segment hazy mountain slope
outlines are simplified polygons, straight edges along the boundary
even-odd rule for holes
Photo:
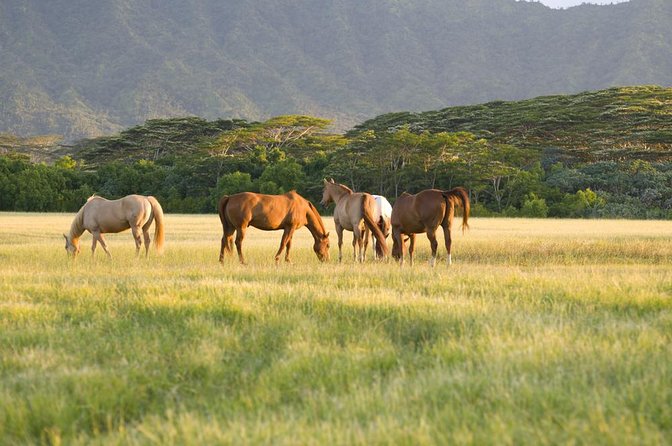
[[[354,136],[359,132],[366,130],[382,132],[407,126],[415,131],[450,132],[466,131],[494,142],[512,144],[518,147],[549,151],[564,160],[581,161],[642,159],[652,161],[669,161],[672,157],[672,89],[652,86],[614,88],[571,95],[544,96],[526,100],[509,102],[497,101],[478,105],[449,107],[441,110],[416,113],[404,112],[385,114],[364,122],[351,131],[349,136]]]
[[[182,115],[256,119],[287,113],[313,114],[335,119],[341,128],[386,111],[434,109],[453,104],[466,104],[498,99],[513,99],[629,84],[672,84],[672,2],[661,0],[638,0],[607,7],[586,6],[554,11],[540,4],[508,0],[339,0],[329,1],[285,0],[238,2],[228,0],[134,1],[114,0],[95,2],[80,0],[12,0],[0,3],[0,130],[23,134],[59,132],[69,139],[107,133],[151,118]]]

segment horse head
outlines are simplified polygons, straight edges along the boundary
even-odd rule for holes
[[[329,234],[328,232],[324,234],[316,236],[313,248],[318,258],[322,262],[329,261]]]
[[[323,179],[324,186],[322,199],[320,203],[324,206],[325,206],[331,202],[335,201],[334,200],[332,196],[330,188],[333,183],[333,179],[330,181],[326,180],[328,179]]]
[[[402,248],[400,242],[399,244],[397,240],[394,236],[391,241],[393,241],[392,252],[391,251],[392,256],[395,260],[399,260],[401,257],[401,250]]]
[[[66,252],[69,257],[75,258],[80,252],[79,240],[70,240],[64,233],[63,235],[65,239],[65,246]]]

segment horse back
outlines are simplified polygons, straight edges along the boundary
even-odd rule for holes
[[[227,219],[236,227],[249,225],[262,230],[274,230],[294,225],[298,222],[297,227],[305,224],[305,214],[307,207],[306,200],[295,193],[280,195],[259,194],[250,192],[243,192],[229,197],[225,211]]]
[[[434,228],[441,224],[444,218],[446,210],[446,203],[441,191],[436,189],[426,189],[414,195],[404,193],[396,200],[392,211],[391,222],[392,226],[400,227],[404,233],[418,233],[425,232],[427,228]]]
[[[85,228],[91,231],[99,231],[103,233],[114,233],[123,231],[129,229],[132,224],[138,224],[142,226],[151,216],[151,205],[146,197],[138,195],[131,195],[115,200],[108,200],[101,197],[95,197],[86,203],[84,211],[84,224]]]

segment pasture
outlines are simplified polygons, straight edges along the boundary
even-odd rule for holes
[[[419,235],[414,267],[372,261],[370,249],[365,265],[353,263],[350,232],[345,235],[344,262],[339,265],[332,219],[324,220],[331,233],[331,262],[320,264],[311,248],[312,238],[305,227],[295,232],[291,264],[273,264],[281,233],[249,229],[244,245],[248,266],[240,266],[235,255],[218,264],[221,227],[217,215],[166,215],[166,253],[158,258],[153,250],[148,260],[134,258],[135,248],[129,232],[106,236],[113,258],[109,261],[101,251],[90,261],[90,234],[82,237],[82,255],[74,262],[67,262],[62,234],[68,230],[73,214],[0,214],[0,444],[240,444],[670,444],[672,436],[672,221],[636,221],[473,219],[468,232],[453,231],[453,266],[446,266],[442,244],[436,268],[428,267],[429,247],[425,236]]]

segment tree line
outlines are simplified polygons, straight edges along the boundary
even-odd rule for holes
[[[392,201],[404,191],[413,193],[426,188],[448,189],[460,185],[469,190],[475,216],[672,218],[672,163],[629,159],[570,163],[553,151],[492,142],[468,132],[446,132],[414,131],[408,125],[386,130],[363,130],[345,135],[330,133],[328,120],[306,116],[278,116],[263,122],[236,120],[207,121],[200,118],[184,118],[152,120],[114,136],[80,141],[52,162],[34,162],[36,156],[5,148],[0,157],[0,211],[74,212],[94,193],[111,199],[134,193],[157,196],[168,213],[215,213],[217,201],[222,195],[248,191],[276,194],[294,189],[316,204],[321,200],[322,178],[332,177],[356,190],[384,195]]]

